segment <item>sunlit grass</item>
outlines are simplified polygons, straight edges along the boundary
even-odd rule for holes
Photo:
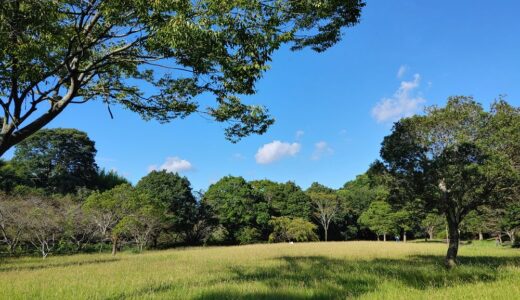
[[[349,298],[372,299],[509,299],[520,298],[520,250],[497,247],[492,243],[486,242],[462,246],[460,253],[462,265],[453,271],[444,270],[442,257],[447,245],[440,243],[347,242],[325,243],[275,244],[229,247],[195,248],[188,249],[146,252],[142,254],[122,253],[114,258],[108,254],[79,255],[58,257],[9,259],[0,262],[0,298],[5,299],[258,299],[342,299]]]

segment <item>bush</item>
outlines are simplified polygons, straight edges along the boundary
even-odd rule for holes
[[[273,232],[270,234],[269,239],[270,242],[286,242],[295,241],[299,242],[316,241],[319,239],[315,232],[317,227],[312,223],[301,218],[297,218],[291,219],[287,217],[279,217],[277,218],[272,218],[269,223],[273,228]]]
[[[238,240],[240,244],[249,244],[253,243],[258,242],[261,240],[261,233],[258,229],[251,227],[244,227],[237,232],[236,236],[237,242]]]
[[[291,240],[300,242],[313,241],[317,241],[318,237],[315,232],[317,226],[312,223],[300,218],[296,218],[291,221],[288,233],[291,239]]]
[[[221,226],[223,225],[218,225],[211,233],[209,238],[207,242],[209,244],[222,244],[226,242],[229,238],[229,234],[225,227]]]

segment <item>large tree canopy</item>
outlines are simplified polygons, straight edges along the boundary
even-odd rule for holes
[[[278,183],[266,179],[262,180],[257,180],[250,183],[254,189],[260,193],[269,207],[272,215],[277,217],[282,216],[286,216],[294,218],[298,217],[308,220],[311,218],[312,206],[310,198],[294,182],[289,181],[285,183]]]
[[[53,1],[7,0],[0,7],[0,105],[2,109],[0,139],[0,155],[51,121],[68,106],[96,99],[105,102],[109,110],[111,105],[118,104],[140,114],[144,119],[155,119],[165,122],[200,112],[219,122],[230,122],[226,132],[227,138],[233,141],[252,133],[263,133],[273,121],[264,107],[243,104],[236,95],[254,94],[256,82],[267,68],[273,52],[287,42],[293,50],[309,47],[318,52],[323,51],[340,41],[342,28],[357,24],[364,4],[362,0],[295,0],[275,1],[269,0],[223,1],[203,0],[197,1],[179,0],[59,0]],[[216,100],[216,105],[202,105],[194,99],[200,94],[212,94]]]
[[[379,236],[383,236],[384,241],[386,241],[387,234],[395,233],[396,228],[396,224],[393,216],[392,208],[387,202],[383,201],[373,201],[369,206],[367,210],[363,212],[359,218],[359,223],[362,225],[367,227],[377,235],[377,239],[379,240]]]
[[[43,188],[51,192],[58,192],[62,193],[75,192],[78,187],[94,187],[98,174],[97,175],[98,168],[95,162],[95,157],[96,153],[95,144],[84,132],[74,129],[66,129],[58,128],[56,129],[44,129],[17,145],[12,162],[19,172],[23,173],[29,185],[40,188]]]
[[[226,176],[210,186],[205,194],[203,200],[212,210],[221,224],[225,227],[228,232],[236,234],[233,236],[226,237],[231,241],[236,240],[242,241],[242,236],[249,230],[265,230],[270,219],[269,208],[267,203],[259,192],[253,188],[251,184],[241,177]]]
[[[168,229],[172,229],[183,232],[187,231],[191,228],[195,221],[197,207],[195,198],[192,192],[191,184],[186,177],[182,177],[176,173],[168,172],[164,171],[153,171],[144,177],[137,183],[136,190],[148,196],[151,200],[151,205],[160,210],[166,215],[168,225]]]
[[[499,191],[503,194],[505,190],[511,191],[518,179],[518,168],[515,162],[519,150],[517,142],[511,142],[519,134],[515,131],[519,125],[519,112],[502,101],[497,102],[489,113],[470,97],[451,97],[444,108],[431,107],[426,110],[426,115],[403,119],[395,124],[391,135],[385,137],[382,146],[381,155],[390,171],[395,177],[400,190],[413,191],[416,197],[422,199],[428,207],[437,209],[445,214],[449,230],[450,243],[446,259],[447,266],[455,265],[459,240],[459,227],[465,216],[481,205],[498,205],[506,198],[496,195]],[[403,197],[403,201],[416,201],[411,197]]]

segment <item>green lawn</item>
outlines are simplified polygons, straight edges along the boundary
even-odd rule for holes
[[[78,255],[61,257],[8,259],[0,261],[0,299],[258,299],[342,299],[346,298],[381,299],[520,299],[520,250],[497,247],[491,241],[462,246],[460,252],[461,266],[451,271],[444,270],[443,261],[446,245],[441,243],[349,242],[331,242],[327,243],[273,244],[230,247],[193,248],[180,250],[152,251],[141,254],[123,253],[113,257],[107,254]]]

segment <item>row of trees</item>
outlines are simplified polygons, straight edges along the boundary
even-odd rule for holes
[[[438,211],[427,211],[423,206],[398,208],[387,201],[390,194],[388,189],[380,184],[381,179],[372,168],[368,173],[361,175],[337,191],[316,183],[305,191],[292,182],[278,183],[267,180],[247,181],[240,177],[226,176],[211,186],[206,193],[193,193],[188,180],[184,177],[163,171],[154,171],[141,179],[135,187],[125,183],[105,191],[91,191],[82,189],[80,193],[73,195],[50,195],[40,189],[29,188],[17,189],[9,195],[3,194],[0,203],[0,228],[5,249],[11,254],[30,252],[36,250],[44,257],[51,252],[75,252],[102,249],[104,244],[111,244],[113,255],[121,246],[132,243],[140,252],[146,247],[159,248],[183,244],[242,244],[268,241],[272,242],[311,241],[332,239],[336,240],[374,238],[386,240],[388,234],[403,236],[404,242],[409,237],[423,237],[432,239],[438,236],[444,237],[446,222]],[[497,210],[474,210],[465,220],[460,229],[468,238],[507,234],[512,242],[520,225],[517,208]]]
[[[133,242],[140,251],[146,246],[156,246],[161,233],[174,234],[166,243],[176,242],[181,236],[184,241],[191,241],[193,232],[196,228],[199,208],[187,179],[175,174],[163,172],[151,173],[140,181],[136,187],[124,183],[105,191],[95,191],[82,189],[80,194],[62,196],[58,194],[51,195],[40,189],[28,188],[17,188],[13,193],[0,195],[0,225],[3,241],[7,246],[7,250],[12,254],[25,251],[32,246],[40,251],[44,257],[51,251],[57,250],[70,252],[86,250],[86,247],[96,244],[100,246],[110,241],[114,255],[122,242]]]
[[[208,188],[207,192],[193,192],[187,179],[176,174],[155,171],[142,178],[134,187],[116,173],[100,171],[94,161],[95,146],[85,133],[70,129],[43,130],[18,145],[12,161],[4,162],[0,170],[2,197],[0,212],[3,240],[7,250],[38,249],[43,255],[56,248],[81,251],[93,244],[111,243],[113,253],[123,244],[131,242],[141,250],[145,247],[166,247],[178,244],[238,244],[262,242],[363,239],[386,239],[388,234],[402,236],[404,241],[410,238],[447,238],[450,243],[447,264],[454,265],[460,235],[466,238],[505,237],[513,243],[520,226],[519,173],[520,111],[502,100],[495,103],[489,113],[469,97],[450,98],[445,108],[433,107],[428,109],[425,115],[403,119],[395,124],[391,134],[383,141],[381,156],[383,160],[374,162],[367,171],[337,190],[315,183],[305,191],[292,182],[278,183],[267,180],[246,181],[243,177],[226,176]],[[49,230],[43,235],[35,229],[34,222]],[[39,214],[50,217],[45,220],[35,217]]]

